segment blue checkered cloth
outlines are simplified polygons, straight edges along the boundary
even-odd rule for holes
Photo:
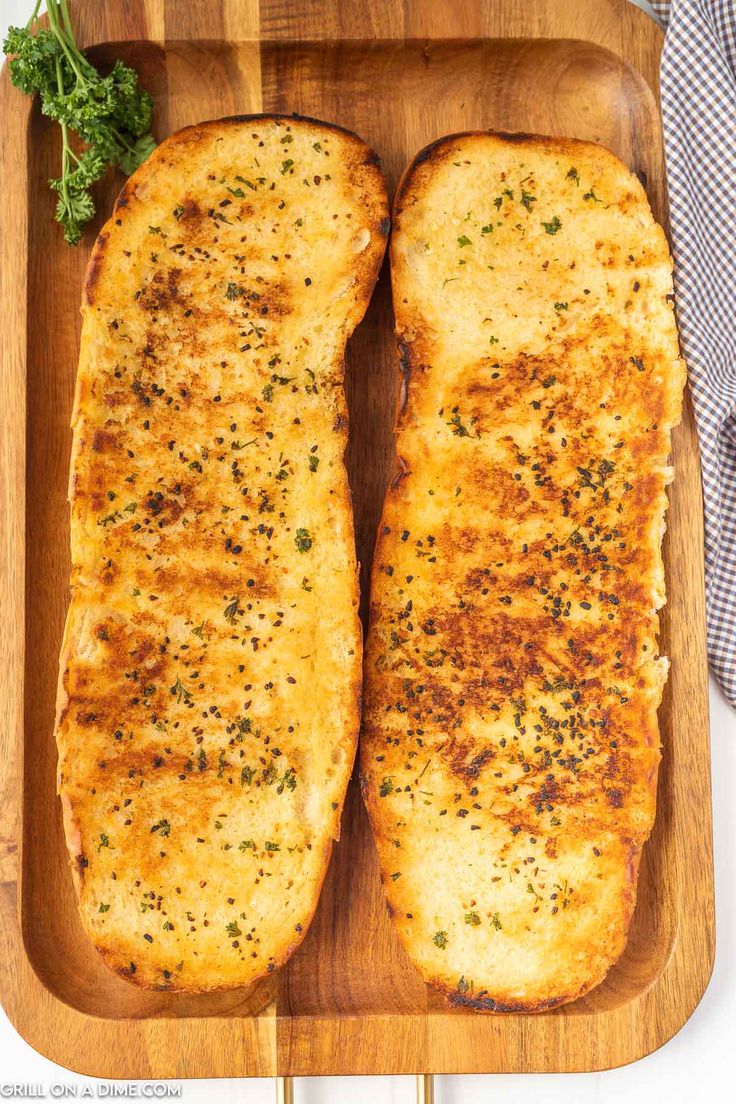
[[[713,671],[731,704],[736,707],[736,0],[653,0],[652,6],[667,29],[661,64],[661,93],[678,319],[683,356],[686,360],[700,442],[705,513],[705,553],[709,660]]]

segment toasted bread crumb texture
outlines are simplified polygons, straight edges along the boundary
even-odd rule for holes
[[[252,116],[191,127],[169,138],[127,184],[93,252],[87,278],[75,412],[71,481],[72,595],[65,636],[58,704],[59,784],[83,923],[111,968],[142,986],[194,990],[241,986],[274,969],[300,941],[312,916],[339,820],[357,736],[361,651],[352,520],[343,455],[347,435],[343,380],[344,343],[367,305],[386,242],[386,202],[382,176],[368,147],[348,133],[307,120]]]
[[[656,713],[668,665],[657,650],[658,610],[665,600],[661,553],[671,428],[679,419],[684,373],[674,324],[670,256],[638,180],[608,151],[584,142],[475,134],[448,138],[419,156],[399,191],[392,244],[392,280],[406,392],[396,435],[403,473],[387,497],[374,566],[367,662],[363,779],[390,908],[407,949],[426,979],[446,992],[453,1002],[484,1010],[541,1010],[573,999],[600,982],[624,947],[633,907],[640,850],[652,827],[660,747]]]

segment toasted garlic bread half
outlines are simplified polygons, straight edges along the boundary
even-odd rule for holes
[[[375,156],[357,137],[330,125],[299,118],[252,116],[205,123],[173,134],[128,182],[92,253],[85,286],[71,477],[72,595],[63,645],[58,705],[59,788],[83,924],[110,968],[140,986],[195,991],[244,986],[282,963],[302,939],[314,912],[339,820],[356,747],[361,679],[361,638],[351,505],[343,457],[348,432],[342,368],[346,340],[366,309],[384,252],[388,225],[384,182]]]
[[[418,155],[398,193],[391,250],[394,305],[405,387],[396,434],[402,472],[386,499],[373,573],[361,763],[365,798],[376,837],[390,909],[409,954],[425,978],[457,1004],[488,1011],[538,1011],[571,1001],[599,983],[624,949],[634,904],[640,851],[653,825],[659,746],[657,714],[668,662],[657,655],[658,608],[665,602],[661,553],[671,428],[679,419],[684,376],[673,315],[671,265],[665,235],[655,223],[640,183],[614,155],[591,143],[522,136],[468,134],[445,138]]]

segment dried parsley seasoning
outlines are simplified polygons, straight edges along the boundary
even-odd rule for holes
[[[436,932],[433,938],[433,943],[439,948],[443,950],[447,947],[448,941],[448,935],[447,931],[441,930]]]
[[[556,214],[549,222],[542,221],[541,224],[544,228],[546,233],[550,235],[556,235],[562,226],[562,222]]]
[[[223,612],[223,616],[227,622],[234,625],[238,616],[243,616],[245,611],[240,607],[240,600],[238,596],[234,596],[228,603]]]
[[[304,528],[297,528],[295,538],[295,543],[297,550],[301,553],[308,552],[311,548],[313,543],[313,539],[308,529]]]
[[[181,681],[180,676],[177,675],[175,683],[169,689],[171,695],[176,697],[177,704],[189,704],[191,701],[192,695],[190,691],[185,688]]]
[[[476,427],[476,433],[471,433],[469,428],[464,423],[458,407],[452,407],[452,415],[449,421],[446,421],[446,425],[452,428],[452,434],[459,437],[476,438],[480,436],[476,426],[477,420],[476,416],[471,416],[470,421],[470,427]]]

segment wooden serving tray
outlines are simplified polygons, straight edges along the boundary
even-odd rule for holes
[[[638,904],[626,953],[601,986],[572,1005],[537,1016],[481,1015],[451,1009],[427,992],[398,944],[385,910],[373,845],[355,784],[349,792],[342,832],[309,936],[286,968],[250,990],[196,997],[138,991],[106,971],[78,923],[55,792],[54,697],[68,581],[67,475],[70,414],[78,347],[80,286],[88,250],[122,180],[112,178],[100,187],[98,223],[77,251],[63,244],[46,180],[57,172],[58,134],[29,99],[11,88],[6,71],[0,82],[3,182],[0,192],[0,349],[3,421],[0,524],[7,561],[0,597],[5,623],[0,689],[0,994],[18,1032],[42,1053],[78,1071],[105,1077],[151,1078],[253,1075],[597,1070],[638,1059],[667,1041],[687,1019],[705,990],[713,960],[712,860],[700,470],[690,404],[674,437],[675,468],[665,552],[669,598],[662,620],[662,649],[673,665],[660,716],[664,749],[655,832],[644,850]],[[657,218],[667,218],[657,78],[662,35],[654,23],[624,0],[507,0],[260,0],[79,0],[71,6],[81,42],[101,64],[120,56],[137,67],[156,102],[155,133],[160,136],[199,120],[237,113],[298,111],[354,129],[381,154],[391,188],[418,149],[443,134],[477,127],[591,138],[611,148],[641,175]],[[397,376],[387,272],[350,346],[347,372],[352,431],[348,456],[365,584],[383,493],[393,468],[392,425]]]

